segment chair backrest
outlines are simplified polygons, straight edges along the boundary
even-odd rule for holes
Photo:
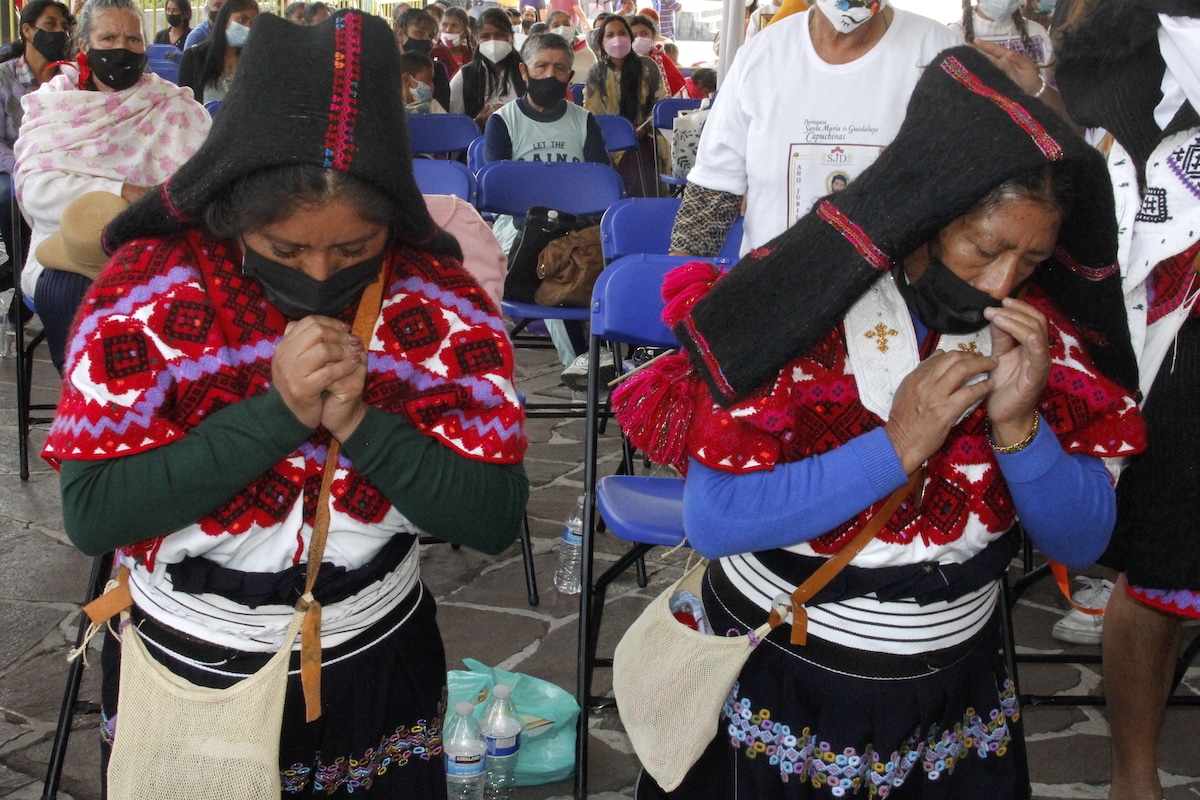
[[[413,160],[414,177],[422,194],[435,194],[454,195],[472,204],[476,203],[477,185],[475,177],[465,164],[454,161],[417,158]]]
[[[204,103],[204,108],[209,114],[210,118],[215,118],[219,111],[223,101],[218,100],[215,100]]]
[[[178,84],[179,62],[182,54],[176,46],[168,44],[149,45],[146,50],[146,69],[164,79]]]
[[[599,215],[623,197],[623,179],[611,167],[602,164],[569,162],[495,161],[484,164],[477,176],[479,184],[478,206],[481,211],[522,216],[532,207],[539,205],[577,215]]]
[[[485,136],[480,136],[471,142],[467,150],[467,166],[473,174],[478,174],[484,163]]]
[[[652,114],[654,128],[672,131],[675,118],[681,111],[698,109],[703,101],[687,98],[667,98],[657,102],[653,108]]]
[[[465,151],[481,134],[473,118],[463,114],[411,114],[406,116],[408,128],[410,149],[413,154],[435,154]]]
[[[572,83],[569,87],[570,96],[575,104],[579,105],[583,105],[583,94],[585,83]]]
[[[594,115],[601,130],[604,140],[606,149],[609,153],[638,150],[639,144],[636,130],[630,121],[621,115]]]
[[[591,311],[591,336],[643,346],[669,348],[678,346],[677,339],[661,318],[664,302],[661,295],[662,278],[671,269],[694,260],[688,257],[640,254],[622,257],[606,267],[600,275],[593,289]]]
[[[605,258],[610,261],[631,254],[667,254],[670,249],[671,232],[682,201],[678,198],[627,198],[616,203],[606,212],[601,222],[601,242]],[[733,263],[737,261],[742,237],[742,217],[738,216],[722,248],[716,257],[723,263]]]
[[[182,56],[182,52],[177,46],[170,44],[154,44],[146,46],[146,57],[148,62],[153,61],[167,61],[177,63]]]

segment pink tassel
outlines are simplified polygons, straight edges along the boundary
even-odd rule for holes
[[[654,462],[673,466],[685,475],[688,459],[687,443],[692,415],[691,408],[695,391],[700,387],[700,379],[692,373],[688,357],[684,354],[673,354],[662,358],[631,376],[612,392],[612,405],[618,423],[630,441]]]
[[[669,326],[673,326],[689,314],[693,306],[710,291],[722,275],[715,265],[701,261],[685,264],[672,270],[665,275],[662,286],[662,297],[667,302],[661,317]]]

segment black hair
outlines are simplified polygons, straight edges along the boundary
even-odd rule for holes
[[[305,12],[305,20],[306,24],[312,24],[317,14],[322,10],[326,11],[327,13],[332,14],[332,10],[324,3],[317,0],[317,2],[313,2],[308,5]]]
[[[48,7],[56,7],[63,13],[64,21],[68,27],[74,23],[74,19],[67,5],[57,0],[29,0],[22,8],[13,42],[1,62],[11,60],[24,55],[27,42],[24,38],[22,28],[27,24],[35,28],[38,20]]]
[[[639,101],[641,83],[645,69],[643,58],[632,50],[625,58],[621,69],[620,82],[619,112],[636,126],[652,112],[650,96],[644,106]],[[623,25],[632,43],[634,37],[629,20],[617,14],[607,14],[597,19],[597,23],[593,28],[596,38],[594,47],[600,61],[612,69],[611,58],[604,49],[603,44],[606,26],[615,21]],[[602,83],[591,89],[606,98],[606,85]]]
[[[528,35],[532,36],[546,33],[550,30],[545,22],[535,22],[528,28]]]
[[[418,73],[426,69],[433,71],[433,60],[425,54],[412,51],[405,51],[401,53],[401,70],[402,74],[414,76]]]
[[[167,0],[167,2],[174,2],[180,10],[184,18],[184,25],[187,26],[191,21],[193,14],[191,4],[189,0]],[[164,1],[164,10],[167,3]]]
[[[1060,212],[1064,218],[1070,214],[1079,182],[1075,176],[1076,165],[1059,162],[1052,162],[1043,166],[1034,167],[1012,176],[985,195],[973,208],[972,212],[990,213],[1005,202],[1020,199],[1041,203]]]
[[[521,60],[520,55],[514,46],[511,52],[496,65],[500,67],[499,73],[489,67],[482,52],[477,45],[471,62],[476,65],[478,74],[483,76],[484,82],[483,98],[498,94],[502,94],[512,90],[519,95],[525,92],[525,83],[520,74],[519,67]],[[480,16],[478,24],[481,31],[484,24],[489,24],[498,29],[508,31],[511,40],[512,33],[508,15],[503,9],[494,7],[486,9]]]
[[[631,29],[634,25],[642,25],[651,29],[653,37],[658,35],[658,27],[655,23],[652,18],[644,14],[637,14],[627,18]]]
[[[234,13],[251,9],[258,10],[257,0],[226,0],[212,23],[212,32],[209,42],[206,58],[201,68],[196,85],[204,88],[219,80],[224,70],[224,62],[227,45],[226,30],[229,19]]]
[[[432,39],[436,37],[438,24],[432,14],[422,8],[409,8],[400,14],[396,21],[396,29],[406,35],[408,28],[414,25],[424,24]]]
[[[212,234],[225,239],[233,239],[248,231],[258,230],[286,219],[302,208],[321,208],[334,201],[347,200],[362,217],[372,223],[392,225],[396,216],[395,205],[387,193],[363,179],[343,171],[328,169],[312,164],[298,164],[273,167],[254,171],[240,178],[234,185],[205,209],[204,225]]]
[[[1029,59],[1037,65],[1036,59],[1038,55],[1031,37],[1028,32],[1026,21],[1019,5],[1012,15],[1012,20],[1019,34],[1024,48]],[[973,16],[974,18],[974,6],[971,0],[962,0],[963,15],[962,24],[964,31],[964,38],[967,43],[972,43],[975,38]]]
[[[693,84],[705,87],[715,92],[717,89],[717,74],[715,70],[708,68],[696,68],[691,75]]]

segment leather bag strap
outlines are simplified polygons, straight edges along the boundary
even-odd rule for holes
[[[805,645],[807,641],[808,616],[803,606],[829,584],[871,540],[875,538],[910,493],[915,493],[915,504],[920,507],[924,483],[924,466],[909,475],[908,482],[891,494],[879,512],[844,546],[824,563],[791,594],[792,620],[791,642],[796,645]],[[783,623],[783,618],[777,610],[772,610],[769,621],[772,629]]]
[[[312,594],[323,558],[330,520],[329,499],[340,450],[340,443],[335,439],[331,439],[325,464],[308,553],[305,590],[296,607],[297,611],[304,613],[301,634],[300,672],[308,723],[321,716],[320,678],[321,674],[321,607]],[[366,287],[361,297],[352,328],[352,333],[369,346],[381,308],[383,291],[389,272],[385,264],[374,281]],[[291,642],[285,642],[284,647],[291,647]]]

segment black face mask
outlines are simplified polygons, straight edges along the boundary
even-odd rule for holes
[[[964,334],[976,332],[989,324],[983,314],[984,308],[1001,306],[1000,301],[977,289],[954,273],[937,257],[931,254],[924,274],[913,283],[909,283],[901,267],[901,274],[897,277],[896,284],[908,307],[928,327],[945,334]]]
[[[66,32],[62,31],[51,32],[40,29],[36,29],[31,43],[37,52],[51,63],[64,60],[66,56],[68,37]]]
[[[288,318],[296,320],[312,315],[335,317],[353,303],[376,277],[382,265],[383,251],[375,257],[341,269],[324,281],[316,280],[298,269],[276,262],[244,246],[243,273],[258,281],[267,299]]]
[[[146,63],[146,56],[142,53],[136,53],[123,48],[105,49],[90,49],[86,56],[89,67],[94,75],[106,86],[115,91],[122,91],[135,85],[141,79]]]
[[[526,93],[530,101],[540,108],[547,109],[554,107],[561,101],[565,101],[565,96],[568,84],[554,76],[536,79],[532,78],[528,79],[526,85]]]
[[[403,48],[405,52],[411,52],[421,54],[427,56],[431,54],[433,44],[432,40],[419,40],[410,38],[405,41]]]
[[[182,25],[184,21],[184,16],[181,14],[166,14],[166,21],[169,27],[177,27]]]

